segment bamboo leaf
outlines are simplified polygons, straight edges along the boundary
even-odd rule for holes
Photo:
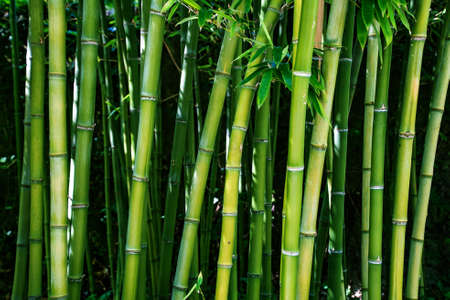
[[[373,0],[362,0],[361,3],[361,5],[362,19],[366,27],[366,29],[372,24],[374,16],[374,11],[375,9]]]
[[[201,8],[201,6],[194,1],[192,0],[182,0],[182,2],[183,2],[190,7],[196,9],[196,10],[200,10]]]
[[[398,6],[394,6],[394,7],[397,12],[401,22],[407,29],[410,33],[410,26],[406,16],[403,9],[402,8]]]
[[[279,70],[280,70],[282,77],[284,83],[287,88],[291,91],[292,91],[292,72],[290,68],[289,69],[289,64],[285,63],[284,64],[280,64]]]
[[[173,16],[177,10],[180,5],[180,3],[176,3],[173,7],[172,5],[172,8],[171,8],[167,18],[168,22],[170,22]]]
[[[262,76],[257,96],[257,105],[258,109],[263,105],[267,98],[269,94],[272,79],[273,71],[272,69],[268,69]]]
[[[161,13],[165,13],[174,5],[177,0],[168,0],[163,6],[161,10]]]
[[[367,40],[368,35],[368,31],[366,27],[362,18],[362,14],[360,11],[357,16],[357,35],[358,41],[360,44],[362,49],[364,47]]]
[[[382,16],[384,16],[385,12],[386,12],[386,8],[387,4],[386,5],[386,0],[378,0],[377,2]]]
[[[261,22],[261,26],[268,42],[269,42],[270,46],[273,47],[273,44],[271,36],[265,24],[263,23],[265,22]]]
[[[192,15],[194,16],[190,16],[186,18],[185,18],[178,22],[175,26],[179,26],[179,25],[183,24],[192,20],[198,19],[198,16],[196,15]]]
[[[249,63],[253,61],[261,55],[262,55],[267,48],[268,46],[266,45],[264,46],[263,46],[255,50],[249,61]]]
[[[237,86],[238,87],[239,87],[245,84],[257,76],[265,70],[268,68],[266,67],[262,67],[256,70],[247,77],[242,80]]]
[[[393,33],[391,28],[389,19],[387,18],[382,18],[380,21],[380,26],[385,40],[386,46],[389,46],[393,39]]]

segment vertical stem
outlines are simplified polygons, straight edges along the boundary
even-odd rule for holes
[[[45,67],[44,65],[45,57],[43,25],[43,4],[41,0],[31,0],[29,3],[30,48],[31,46],[31,84],[30,91],[31,95],[30,114],[31,118],[30,145],[30,178],[31,182],[30,197],[30,218],[29,241],[29,262],[28,285],[28,297],[42,297],[42,250],[43,228],[43,198],[44,192],[43,188],[45,172],[44,171],[44,93]]]
[[[74,186],[74,191],[72,205],[72,224],[71,241],[69,255],[69,299],[80,299],[81,286],[83,275],[83,267],[87,235],[87,217],[89,201],[89,184],[91,152],[93,131],[95,126],[94,121],[97,75],[96,70],[99,38],[98,40],[99,6],[97,1],[91,0],[83,3],[83,20],[81,36],[81,67],[79,107],[77,121]]]
[[[423,52],[424,45],[426,38],[429,11],[431,0],[425,0],[417,3],[416,17],[416,21],[412,30],[407,69],[404,87],[403,98],[401,108],[398,142],[398,152],[396,164],[395,183],[392,223],[392,237],[389,294],[389,299],[403,299],[403,281],[404,253],[408,203],[411,161],[413,142],[415,135],[415,125],[419,86]]]

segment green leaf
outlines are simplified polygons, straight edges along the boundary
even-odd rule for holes
[[[201,6],[194,1],[192,0],[182,0],[182,2],[183,2],[190,7],[196,9],[196,10],[200,10],[201,8]]]
[[[256,49],[251,57],[249,61],[249,63],[253,61],[257,58],[264,53],[264,51],[269,47],[266,45]]]
[[[281,62],[282,58],[282,48],[278,46],[274,47],[272,52],[273,60],[278,66],[279,62]]]
[[[237,57],[233,60],[234,61],[232,62],[237,61],[251,54],[252,51],[253,53],[254,49],[252,46],[251,48],[250,48],[243,52]]]
[[[363,21],[361,12],[359,12],[357,16],[357,37],[359,42],[361,46],[363,49],[367,40],[368,35],[368,31]]]
[[[391,2],[388,2],[387,5],[387,9],[390,22],[392,27],[396,30],[397,30],[397,27],[395,17],[395,13],[392,6]]]
[[[400,20],[405,27],[410,33],[410,26],[406,16],[403,9],[401,7],[395,6],[394,7],[397,12],[400,19]]]
[[[322,105],[316,93],[310,90],[308,92],[308,102],[310,105],[313,111],[317,114],[323,119],[328,120],[331,126],[331,124],[328,119],[326,115]]]
[[[168,0],[163,6],[161,10],[161,13],[165,13],[174,5],[177,0]]]
[[[196,288],[197,292],[199,292],[202,284],[203,280],[202,272],[200,272],[198,276],[196,284]]]
[[[190,16],[185,18],[178,22],[175,26],[179,26],[179,25],[183,24],[192,20],[198,19],[198,16],[196,15],[192,15],[194,16]]]
[[[258,110],[263,105],[269,94],[272,79],[273,71],[272,69],[268,69],[262,76],[257,96],[257,104]]]
[[[211,12],[207,9],[201,8],[198,15],[198,23],[200,28],[203,27],[207,20],[211,18]]]
[[[366,27],[366,29],[372,24],[374,16],[374,9],[375,9],[373,0],[362,0],[361,3],[361,5],[362,19]]]
[[[291,91],[292,91],[292,72],[290,68],[288,63],[283,63],[285,64],[280,64],[279,70],[280,70],[282,77],[284,83],[287,88]]]
[[[248,76],[241,81],[238,85],[237,87],[239,87],[246,84],[246,83],[250,81],[261,73],[267,69],[267,67],[260,67],[260,68],[256,70]]]
[[[377,2],[382,16],[384,16],[385,12],[386,12],[386,8],[387,4],[386,5],[386,0],[378,0]]]
[[[167,18],[168,22],[170,22],[173,16],[177,10],[180,5],[179,1],[178,3],[177,3],[171,8]]]
[[[269,43],[271,47],[273,47],[273,43],[271,37],[271,36],[265,24],[264,23],[263,21],[261,24],[261,26],[263,29],[264,33],[266,36],[267,40]]]
[[[317,72],[316,74],[312,74],[309,81],[310,85],[313,87],[316,92],[317,93],[319,93],[326,88],[325,87],[323,80],[321,80],[322,78],[321,76],[318,80],[317,76]]]
[[[382,18],[380,21],[380,25],[385,41],[386,46],[390,45],[393,39],[393,33],[391,28],[389,19],[385,18]]]

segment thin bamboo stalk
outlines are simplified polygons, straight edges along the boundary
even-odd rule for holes
[[[49,0],[48,4],[49,28],[49,135],[50,184],[50,271],[51,278],[50,283],[50,297],[67,297],[68,293],[67,260],[67,236],[68,174],[68,162],[66,108],[66,60],[65,37],[66,30],[65,7],[65,0]]]
[[[381,287],[382,255],[382,238],[383,216],[384,171],[385,146],[387,123],[388,101],[388,96],[390,73],[392,50],[392,43],[383,49],[383,60],[377,81],[377,86],[374,111],[373,142],[373,146],[371,158],[371,163],[372,167],[370,185],[370,214],[369,237],[368,270],[368,293],[369,299],[381,299],[382,293]]]
[[[237,34],[227,31],[224,36],[222,46],[217,65],[214,83],[210,97],[210,105],[203,125],[202,136],[199,145],[197,158],[194,171],[194,176],[191,189],[190,200],[190,204],[187,210],[183,230],[176,271],[172,292],[172,299],[183,299],[187,288],[188,281],[193,252],[193,246],[196,241],[200,214],[211,160],[214,150],[214,146],[224,102],[225,97],[238,38]],[[244,3],[236,0],[230,7],[237,10],[238,15],[241,16],[244,8]]]
[[[320,99],[324,112],[324,119],[319,115],[315,116],[306,176],[302,217],[300,228],[300,242],[299,251],[300,255],[299,260],[303,262],[298,269],[298,274],[297,287],[300,291],[299,299],[308,299],[311,279],[311,267],[313,258],[314,242],[314,238],[316,235],[316,224],[320,193],[320,189],[328,135],[329,123],[333,102],[333,98],[337,74],[338,63],[341,47],[347,8],[348,4],[348,0],[336,0],[331,4],[324,44],[324,57],[322,71],[325,83],[325,89],[322,91]]]
[[[31,58],[31,78],[30,95],[31,99],[30,108],[31,125],[30,134],[30,178],[31,182],[30,195],[29,261],[28,286],[28,297],[36,297],[38,298],[42,296],[42,257],[43,221],[44,171],[44,96],[45,68],[44,63],[45,57],[43,25],[43,2],[40,0],[31,0],[29,4],[30,17],[29,15]]]
[[[378,41],[376,36],[375,25],[370,25],[369,30],[367,52],[366,75],[366,83],[364,105],[363,145],[362,170],[362,182],[361,227],[361,278],[363,299],[368,299],[368,265],[369,243],[370,196],[371,168],[372,143],[373,131],[374,107],[376,95],[376,88],[378,65]]]
[[[226,169],[222,218],[222,228],[219,253],[216,284],[215,299],[227,299],[228,295],[230,277],[232,265],[232,255],[236,238],[235,233],[236,222],[237,220],[239,179],[241,170],[242,150],[245,137],[248,126],[252,102],[256,86],[259,80],[258,75],[250,80],[240,88],[232,129],[229,148],[226,163]],[[256,42],[259,47],[267,43],[267,33],[272,31],[281,13],[279,10],[284,0],[271,0],[268,8],[264,16],[263,25],[261,25],[256,36]],[[255,67],[263,61],[264,55],[262,54],[252,60],[248,65],[244,78],[248,78],[255,71]],[[263,207],[260,211],[264,213]]]
[[[96,91],[97,75],[96,68],[97,64],[98,44],[99,4],[95,1],[87,1],[83,3],[83,20],[81,38],[81,59],[80,92],[79,107],[77,121],[74,180],[74,189],[72,205],[72,227],[69,257],[69,299],[79,299],[80,297],[83,274],[84,255],[86,250],[87,226],[87,218],[89,198],[89,190],[90,162],[94,124],[94,118]]]
[[[351,3],[348,9],[346,22],[344,31],[343,46],[340,57],[339,74],[337,81],[338,91],[335,96],[335,101],[333,138],[334,144],[332,150],[334,154],[333,163],[333,174],[330,213],[328,257],[328,299],[346,299],[345,288],[342,281],[343,271],[344,243],[344,222],[346,170],[347,156],[348,123],[350,95],[350,84],[352,61],[352,55],[354,28],[355,10],[355,5]]]
[[[24,128],[23,154],[22,165],[21,182],[19,198],[18,225],[17,233],[16,252],[13,286],[12,287],[11,299],[15,300],[24,299],[26,292],[27,276],[28,244],[30,197],[30,140],[31,121],[30,108],[30,93],[31,49],[28,41],[27,45],[26,62],[25,95],[25,107],[23,124]]]
[[[398,141],[398,152],[396,164],[395,185],[393,204],[392,227],[392,239],[390,267],[389,299],[402,299],[403,291],[403,276],[405,239],[406,229],[410,178],[411,158],[412,154],[413,142],[415,135],[415,124],[418,96],[423,50],[426,36],[430,4],[431,0],[425,0],[417,3],[416,20],[412,32],[408,60],[401,110]]]
[[[153,131],[155,123],[155,112],[159,94],[159,86],[160,70],[164,32],[164,15],[160,12],[165,1],[161,0],[157,0],[151,2],[151,7],[149,19],[149,30],[150,34],[146,46],[141,95],[139,125],[134,171],[132,179],[132,183],[130,204],[128,221],[127,238],[125,253],[125,273],[122,294],[122,298],[131,299],[135,299],[139,266],[139,256],[141,249],[143,211],[145,207],[145,192],[148,187],[149,175],[149,164],[151,156],[153,139]]]
[[[449,64],[450,58],[450,14],[448,10],[450,5],[447,2],[446,22],[441,36],[441,40],[445,40],[444,48],[436,69],[436,79],[434,84],[424,145],[424,151],[420,174],[419,185],[418,198],[415,210],[411,240],[408,269],[406,296],[407,299],[419,299],[419,284],[421,272],[423,245],[426,221],[431,189],[432,178],[440,127],[447,98],[448,82],[450,75],[450,68]]]
[[[189,22],[187,34],[187,42],[184,51],[180,87],[174,133],[174,141],[172,147],[168,183],[166,193],[166,200],[164,216],[164,223],[161,244],[161,258],[159,282],[160,297],[168,300],[170,291],[170,280],[172,260],[174,234],[176,221],[176,214],[177,210],[181,177],[181,168],[187,140],[187,126],[190,108],[193,104],[193,75],[196,65],[195,58],[196,60],[197,44],[199,31],[198,22],[195,20]]]

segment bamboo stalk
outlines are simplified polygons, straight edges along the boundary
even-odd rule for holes
[[[227,299],[228,295],[229,283],[232,265],[232,255],[236,238],[235,233],[238,205],[238,197],[239,177],[241,169],[242,149],[249,121],[251,106],[256,86],[259,80],[258,75],[250,80],[240,88],[232,129],[229,148],[226,163],[226,170],[222,218],[222,227],[218,262],[215,299]],[[281,13],[279,10],[284,0],[271,0],[264,17],[264,25],[261,25],[256,37],[256,42],[259,46],[267,43],[267,36],[265,30],[271,33]],[[244,78],[248,78],[255,70],[255,66],[259,64],[263,61],[264,55],[260,55],[254,58],[248,65]],[[264,209],[258,209],[263,213]]]
[[[96,91],[97,76],[96,67],[97,64],[99,9],[97,1],[88,1],[83,4],[83,20],[81,38],[81,67],[79,107],[77,121],[74,180],[74,189],[72,205],[72,227],[69,257],[69,299],[80,299],[81,286],[83,275],[83,265],[86,246],[87,230],[87,217],[89,201],[89,186],[90,162],[94,124],[94,118]]]
[[[26,63],[25,94],[25,107],[23,124],[24,128],[23,130],[24,134],[22,167],[19,200],[18,223],[16,247],[16,253],[13,284],[11,295],[11,299],[15,300],[24,299],[26,292],[27,279],[28,243],[30,204],[30,135],[31,125],[30,106],[31,52],[29,41],[27,44]]]
[[[30,37],[31,59],[31,72],[30,95],[31,99],[30,108],[31,125],[30,134],[30,179],[31,181],[30,194],[29,260],[28,287],[28,297],[42,297],[42,258],[43,220],[44,172],[44,92],[45,68],[44,63],[45,57],[43,25],[43,4],[41,0],[31,0],[29,4],[30,17],[29,15]]]
[[[187,210],[183,230],[174,282],[173,281],[172,299],[183,299],[186,292],[193,253],[193,246],[196,240],[199,221],[205,188],[212,156],[214,151],[214,146],[219,124],[226,92],[229,80],[233,60],[238,39],[237,34],[232,34],[228,31],[224,35],[222,46],[217,65],[215,79],[210,98],[210,105],[203,125],[202,136],[200,140],[195,168],[190,197],[190,204]],[[241,17],[244,6],[242,2],[237,6],[238,1],[236,0],[231,7],[236,10],[237,14]]]
[[[166,200],[164,216],[164,223],[161,244],[161,258],[159,282],[160,298],[169,299],[170,287],[169,283],[171,271],[174,235],[178,202],[181,177],[181,168],[187,140],[187,123],[188,123],[190,107],[193,106],[193,75],[196,64],[195,59],[196,59],[197,45],[199,31],[198,22],[195,20],[189,22],[187,34],[187,42],[184,51],[180,87],[174,133],[174,141],[172,145],[168,183],[166,193]]]
[[[342,279],[343,274],[344,240],[344,225],[345,197],[346,191],[345,187],[346,179],[347,149],[349,108],[350,96],[350,83],[352,63],[352,55],[354,28],[355,10],[355,4],[350,4],[347,14],[347,18],[344,31],[343,48],[341,52],[339,68],[339,74],[337,82],[338,90],[335,96],[335,103],[333,136],[334,144],[332,149],[334,154],[333,163],[333,174],[331,198],[329,235],[328,258],[328,299],[346,299],[345,288]]]
[[[153,139],[153,131],[155,123],[155,112],[159,94],[159,85],[161,58],[164,32],[164,14],[160,13],[164,2],[163,0],[156,1],[152,1],[149,19],[149,30],[150,34],[146,46],[141,95],[139,125],[134,171],[132,179],[131,195],[128,222],[127,237],[125,252],[125,268],[122,298],[131,299],[135,299],[139,266],[139,256],[141,249],[143,211],[145,207],[145,193],[148,186],[149,177],[149,164],[151,156]]]
[[[366,83],[364,105],[364,124],[362,168],[362,177],[361,232],[361,278],[363,299],[368,299],[368,272],[369,236],[370,202],[371,163],[373,130],[374,108],[375,101],[378,64],[378,43],[375,29],[375,25],[370,25],[369,30],[367,52],[366,75]]]
[[[418,197],[414,217],[411,238],[411,244],[409,257],[406,296],[407,299],[419,299],[419,284],[421,272],[423,245],[428,208],[430,197],[432,178],[439,133],[445,105],[448,88],[448,82],[450,75],[450,69],[449,65],[450,57],[450,42],[449,38],[450,28],[450,22],[449,3],[447,3],[446,19],[440,41],[445,40],[445,45],[440,58],[437,64],[436,75],[430,107],[429,118],[425,137],[423,158],[420,173]]]
[[[388,101],[388,96],[390,73],[392,50],[392,43],[383,49],[383,60],[377,81],[377,86],[374,111],[373,141],[373,146],[371,158],[371,163],[372,167],[370,183],[370,215],[369,238],[368,269],[368,295],[369,299],[381,299],[382,295],[381,285],[382,257],[382,238],[383,216],[384,171],[385,146],[387,123]]]
[[[389,299],[402,299],[403,289],[403,277],[404,257],[405,235],[407,221],[408,201],[412,148],[415,135],[415,124],[417,105],[423,50],[426,36],[429,12],[431,0],[425,0],[418,3],[416,13],[416,21],[412,30],[407,69],[402,102],[401,109],[398,142],[398,152],[396,164],[395,183],[395,187],[393,203],[392,228],[392,237],[389,294]]]
[[[329,121],[331,114],[340,51],[341,47],[347,8],[348,4],[348,0],[336,0],[331,4],[324,44],[324,57],[322,71],[325,83],[325,88],[321,95],[320,99],[325,115],[325,119],[318,115],[315,117],[307,169],[301,225],[300,226],[300,242],[299,251],[300,255],[299,260],[303,262],[298,269],[298,281],[296,281],[300,294],[298,299],[308,299],[309,294],[314,245],[314,238],[316,235],[316,224],[319,201],[320,191],[327,141],[329,125]]]

